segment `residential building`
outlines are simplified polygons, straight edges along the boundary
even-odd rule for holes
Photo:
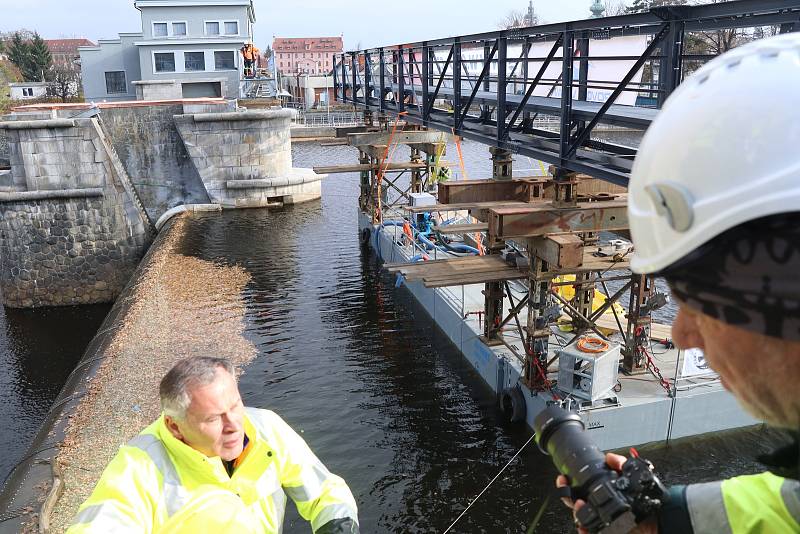
[[[10,97],[13,100],[28,100],[46,96],[49,83],[45,82],[19,82],[17,83],[9,83]]]
[[[74,63],[80,61],[80,56],[79,47],[96,47],[95,43],[85,38],[79,38],[75,39],[62,39],[44,40],[51,54],[54,63]]]
[[[334,56],[343,52],[343,38],[338,37],[287,38],[274,38],[273,47],[277,70],[286,75],[330,73],[333,68]]]
[[[335,99],[335,95],[333,85],[333,78],[331,73],[325,73],[321,74],[304,74],[286,75],[281,78],[281,88],[289,93],[294,100],[302,104],[305,109],[324,107],[328,106]]]
[[[134,5],[141,13],[142,32],[121,33],[117,39],[99,41],[96,47],[80,47],[82,75],[85,98],[89,100],[129,100],[134,98],[147,100],[218,96],[229,98],[238,98],[243,65],[240,50],[245,43],[252,42],[255,13],[252,0],[135,0]]]

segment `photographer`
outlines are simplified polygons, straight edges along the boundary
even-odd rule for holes
[[[680,308],[673,327],[673,339],[679,348],[700,347],[723,384],[750,413],[773,425],[797,432],[800,427],[800,213],[800,121],[797,116],[800,87],[800,34],[789,34],[750,43],[718,57],[687,79],[671,96],[645,135],[636,158],[629,187],[629,220],[636,253],[630,264],[634,272],[665,277]],[[800,532],[800,483],[798,479],[798,448],[796,443],[773,455],[772,472],[720,481],[670,488],[670,502],[636,528],[643,532]],[[625,458],[609,454],[605,460],[612,469],[620,470]],[[565,486],[568,481],[562,475],[556,485]]]

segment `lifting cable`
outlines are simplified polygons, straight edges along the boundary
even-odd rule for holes
[[[469,504],[465,509],[450,525],[442,534],[447,534],[455,525],[470,509],[500,476],[528,445],[534,440],[535,432],[528,440],[500,470],[494,477],[480,492]]]

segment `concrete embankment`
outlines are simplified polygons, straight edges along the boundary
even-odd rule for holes
[[[16,469],[0,497],[0,507],[14,517],[0,524],[1,532],[64,532],[79,506],[91,492],[104,467],[122,445],[159,415],[158,381],[177,359],[194,355],[216,355],[229,358],[240,367],[256,356],[256,348],[243,337],[245,307],[241,293],[251,277],[241,267],[224,265],[184,255],[179,252],[189,214],[182,214],[170,220],[162,230],[66,384],[35,440],[24,462]]]

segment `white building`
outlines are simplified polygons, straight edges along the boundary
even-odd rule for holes
[[[228,98],[238,98],[243,65],[240,49],[247,42],[252,42],[255,13],[252,0],[134,0],[134,5],[141,13],[142,31],[137,33],[121,33],[117,39],[99,41],[97,47],[80,47],[82,75],[85,97],[88,101],[144,99],[148,100],[222,96]]]
[[[45,82],[21,82],[17,83],[9,83],[10,97],[13,100],[26,100],[38,98],[46,96],[49,84]]]

